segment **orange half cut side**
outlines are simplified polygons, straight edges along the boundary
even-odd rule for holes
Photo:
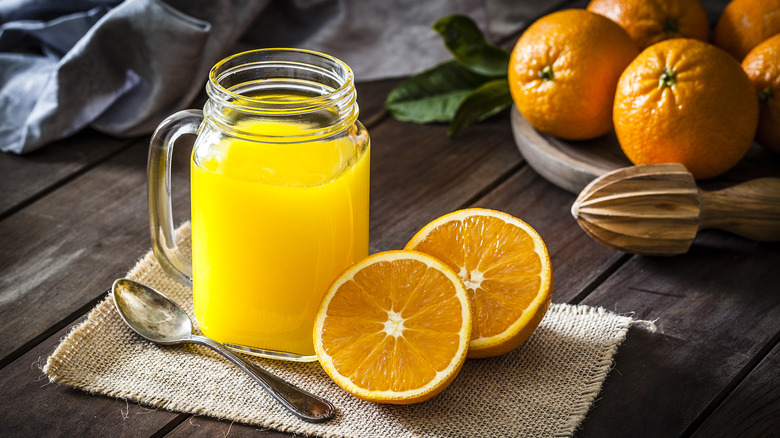
[[[421,229],[406,245],[406,249],[421,251],[441,260],[459,274],[466,287],[473,306],[473,324],[468,357],[492,357],[511,351],[523,343],[538,326],[550,305],[553,286],[552,269],[547,249],[541,237],[531,226],[519,219],[503,212],[478,208],[472,208],[451,213],[434,220]]]
[[[471,330],[471,311],[466,289],[456,273],[441,262],[428,255],[413,251],[388,251],[369,256],[346,270],[335,280],[324,297],[315,320],[314,331],[315,350],[322,367],[335,382],[349,393],[361,399],[383,403],[406,404],[427,400],[445,389],[456,376],[465,361]]]

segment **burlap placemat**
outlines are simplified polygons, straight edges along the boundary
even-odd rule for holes
[[[317,363],[301,364],[252,359],[261,366],[311,392],[322,395],[338,408],[335,420],[321,424],[306,423],[291,415],[237,368],[217,355],[199,346],[160,347],[144,340],[124,325],[109,296],[90,312],[86,320],[71,331],[48,359],[43,369],[52,382],[63,383],[89,392],[133,400],[153,407],[232,420],[287,432],[327,437],[388,436],[402,437],[497,436],[571,436],[584,418],[611,366],[613,357],[633,320],[598,308],[553,304],[538,328],[525,344],[513,352],[496,358],[467,360],[459,375],[445,391],[427,402],[408,406],[381,405],[362,401],[349,395],[332,382]],[[191,291],[165,275],[150,252],[126,275],[161,291],[184,307],[193,319]],[[190,229],[187,223],[176,231],[184,250],[188,250]]]

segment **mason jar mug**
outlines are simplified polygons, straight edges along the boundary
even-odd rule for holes
[[[265,357],[302,361],[316,360],[312,342],[313,322],[322,297],[338,273],[368,254],[369,180],[370,143],[367,131],[359,121],[353,74],[346,64],[326,54],[296,49],[264,49],[241,53],[222,60],[211,69],[206,89],[209,98],[202,111],[184,110],[163,121],[151,139],[148,170],[150,225],[154,252],[165,272],[193,289],[194,310],[199,328],[206,335],[237,350]],[[191,202],[192,264],[180,255],[174,238],[170,199],[170,159],[176,138],[186,134],[197,134],[191,156]]]

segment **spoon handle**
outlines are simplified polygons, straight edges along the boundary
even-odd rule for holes
[[[330,402],[301,389],[294,385],[285,381],[263,369],[253,364],[238,354],[218,342],[203,336],[192,335],[191,341],[200,345],[206,346],[216,351],[232,362],[254,379],[276,399],[289,410],[303,420],[311,422],[323,422],[331,419],[335,414],[335,408]]]

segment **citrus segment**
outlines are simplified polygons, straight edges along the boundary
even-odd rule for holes
[[[344,271],[333,283],[324,297],[315,321],[314,335],[315,351],[324,369],[336,383],[348,392],[364,400],[388,403],[405,404],[423,401],[439,393],[455,378],[465,359],[471,330],[471,312],[467,292],[455,272],[441,262],[428,255],[412,251],[389,251],[372,255]]]
[[[538,325],[550,305],[553,284],[551,264],[545,244],[535,230],[523,221],[505,213],[491,210],[474,208],[450,213],[429,223],[413,237],[405,247],[429,254],[445,263],[458,273],[468,291],[473,308],[473,322],[468,357],[489,357],[503,354],[514,349],[524,342]]]

